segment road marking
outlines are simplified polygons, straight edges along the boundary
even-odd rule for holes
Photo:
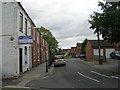
[[[120,79],[119,77],[113,76],[108,76],[94,71],[90,71],[93,73],[104,77],[109,78]]]
[[[23,78],[27,79],[36,78],[40,77],[42,75],[38,74],[26,74],[28,75],[24,75]]]
[[[120,79],[120,78],[115,76],[111,76],[111,78]]]
[[[23,80],[23,81],[16,85],[17,86],[26,86],[24,85],[31,81],[32,80]]]
[[[4,86],[4,88],[30,88],[30,87],[18,86],[14,86],[10,85],[12,86]]]
[[[95,79],[82,74],[83,73],[78,72],[78,74],[84,77],[97,82],[101,82]]]
[[[44,77],[42,78],[44,79],[49,77],[50,76],[46,76]]]
[[[94,71],[90,71],[93,73],[107,78],[112,78],[110,76],[104,75],[100,73]]]

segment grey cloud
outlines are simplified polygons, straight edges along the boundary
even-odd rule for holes
[[[93,31],[89,29],[89,25],[90,26],[88,22],[89,16],[94,10],[98,10],[97,5],[97,1],[95,0],[90,0],[92,1],[86,0],[30,0],[30,2],[26,0],[22,0],[22,3],[25,7],[27,11],[37,26],[43,26],[51,31],[58,41],[59,42],[59,46],[65,48],[65,47],[69,47],[73,46],[78,42],[82,42],[85,38],[92,39],[96,39],[96,37],[93,33]]]

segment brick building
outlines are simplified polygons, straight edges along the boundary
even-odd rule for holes
[[[87,41],[86,50],[86,61],[89,61],[96,60],[96,56],[97,58],[99,54],[98,51],[98,40],[89,40]],[[101,49],[101,57],[105,56],[103,57],[108,58],[110,58],[109,54],[113,51],[115,50],[115,46],[114,45],[107,42],[108,41],[100,40],[100,44],[101,48],[100,51]]]
[[[76,45],[76,49],[74,50],[74,54],[79,55],[80,55],[81,51],[81,47],[82,43],[77,43]]]
[[[33,28],[32,31],[33,40],[32,49],[32,67],[34,67],[41,64],[41,63],[46,62],[44,61],[49,59],[48,56],[49,56],[48,53],[48,44],[44,38],[43,37],[40,31],[36,28]],[[35,27],[35,25],[33,26]]]

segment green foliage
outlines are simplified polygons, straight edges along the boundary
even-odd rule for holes
[[[58,49],[58,42],[55,37],[54,38],[51,32],[49,32],[51,31],[41,26],[38,30],[40,31],[44,38],[47,42],[49,46],[49,56],[52,57],[57,53]]]
[[[84,54],[85,54],[87,41],[87,37],[83,42],[81,46],[81,53]]]
[[[116,43],[120,42],[120,37],[119,39],[120,35],[120,2],[105,3],[99,2],[98,6],[100,6],[102,11],[102,13],[94,12],[93,11],[93,15],[90,15],[91,20],[88,20],[91,25],[90,28],[94,30],[94,34],[98,33],[99,32],[102,36],[104,40],[107,40],[112,43]]]
[[[66,56],[63,58],[67,59],[71,59],[73,57],[69,56]]]

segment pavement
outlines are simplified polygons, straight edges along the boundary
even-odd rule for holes
[[[2,87],[4,87],[8,86],[6,87],[11,86],[9,87],[13,86],[11,87],[16,86],[18,87],[19,86],[26,86],[24,85],[32,80],[40,79],[45,78],[51,74],[54,69],[52,64],[51,66],[48,70],[48,72],[46,72],[46,63],[43,63],[41,64],[38,66],[33,68],[26,72],[21,74],[17,79],[6,79],[2,80]]]
[[[120,60],[111,59],[107,59],[106,62],[103,62],[102,65],[101,64],[100,66],[98,61],[88,61],[82,60],[80,61],[91,66],[92,66],[96,68],[100,68],[99,69],[108,71],[115,74],[118,74],[116,75],[120,77]]]

